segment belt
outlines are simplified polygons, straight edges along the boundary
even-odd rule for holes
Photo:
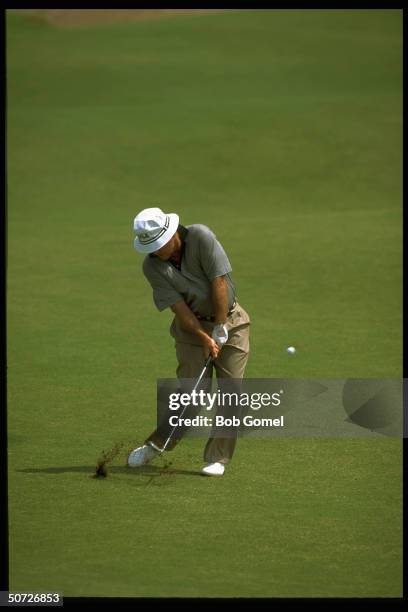
[[[195,313],[194,313],[197,319],[200,320],[211,322],[215,322],[215,316],[203,316],[199,314]],[[234,303],[229,311],[228,310],[227,317],[228,317],[233,313],[236,306],[236,302],[234,302]]]

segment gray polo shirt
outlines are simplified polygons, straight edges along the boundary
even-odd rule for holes
[[[186,227],[179,225],[178,230],[182,240],[182,255],[180,268],[168,261],[163,261],[151,254],[146,256],[143,263],[143,271],[153,290],[153,300],[159,311],[171,306],[183,299],[194,313],[203,316],[214,316],[211,292],[211,281],[216,277],[226,275],[229,295],[229,308],[231,308],[235,300],[235,289],[230,276],[232,269],[226,253],[213,232],[206,225],[194,224]]]

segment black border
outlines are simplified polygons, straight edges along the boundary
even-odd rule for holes
[[[8,458],[7,435],[7,352],[6,348],[7,330],[6,307],[7,261],[7,204],[6,141],[6,53],[5,8],[1,14],[1,27],[4,38],[3,54],[4,94],[4,115],[3,131],[4,153],[4,200],[2,210],[2,246],[1,250],[4,285],[3,284],[2,316],[1,333],[2,337],[1,346],[1,373],[2,379],[1,383],[0,416],[0,484],[1,489],[0,522],[0,549],[1,553],[0,574],[0,590],[8,590],[9,576],[8,508]]]
[[[7,172],[6,152],[7,150],[6,133],[7,118],[6,113],[7,98],[6,87],[7,82],[6,67],[6,8],[1,11],[1,24],[4,40],[3,46],[4,104],[3,140],[4,144],[4,198],[2,210],[3,215],[1,252],[3,267],[3,298],[1,307],[2,319],[1,332],[2,336],[1,349],[1,374],[2,378],[0,405],[0,546],[0,591],[8,591],[9,581],[8,503],[8,461],[7,428],[7,326],[6,299],[7,275]],[[408,572],[404,572],[403,581],[403,598],[240,598],[208,598],[212,601],[226,603],[239,601],[271,604],[275,603],[280,606],[287,604],[291,606],[297,603],[302,605],[313,602],[313,606],[322,606],[327,607],[327,602],[361,603],[368,602],[371,606],[379,601],[381,606],[391,604],[405,605],[407,576]],[[133,607],[139,600],[148,604],[170,600],[182,604],[206,602],[207,598],[129,598],[68,597],[64,599],[64,607],[78,606],[97,607],[106,602],[122,608]],[[403,438],[403,483],[404,502],[408,483],[407,454],[408,439]],[[383,6],[371,6],[371,8],[401,9],[403,13],[403,40],[405,40],[405,12],[403,6]],[[403,378],[408,378],[406,367],[405,350],[403,356]],[[405,249],[403,249],[404,264],[403,269],[403,282],[405,290]],[[405,544],[406,527],[404,520],[403,535],[403,543]],[[403,211],[403,234],[405,240],[405,216]],[[403,550],[404,568],[406,567],[405,545]],[[403,85],[403,94],[405,94],[405,79]],[[405,183],[404,185],[404,204],[405,202]],[[405,120],[405,111],[402,116]],[[283,7],[287,9],[296,7]]]

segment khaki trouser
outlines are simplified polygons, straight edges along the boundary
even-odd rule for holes
[[[232,313],[228,318],[226,325],[229,337],[227,342],[222,348],[216,360],[209,365],[206,372],[207,386],[211,380],[214,368],[220,384],[224,378],[243,379],[249,353],[249,333],[250,319],[245,310],[237,303]],[[177,374],[178,379],[197,379],[204,365],[204,358],[202,346],[197,337],[181,329],[178,321],[175,316],[169,331],[175,340],[176,353],[178,361]],[[204,461],[208,463],[218,462],[226,464],[230,461],[235,450],[237,434],[226,437],[215,437],[211,435],[206,444],[204,451]],[[166,440],[156,430],[147,438],[146,442],[151,441],[162,449]],[[210,336],[215,323],[200,321],[201,325]],[[180,438],[173,437],[166,450],[171,450],[178,442]]]

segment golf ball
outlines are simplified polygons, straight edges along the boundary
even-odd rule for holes
[[[294,354],[296,351],[295,347],[291,346],[290,345],[287,349],[287,352],[290,354]]]

